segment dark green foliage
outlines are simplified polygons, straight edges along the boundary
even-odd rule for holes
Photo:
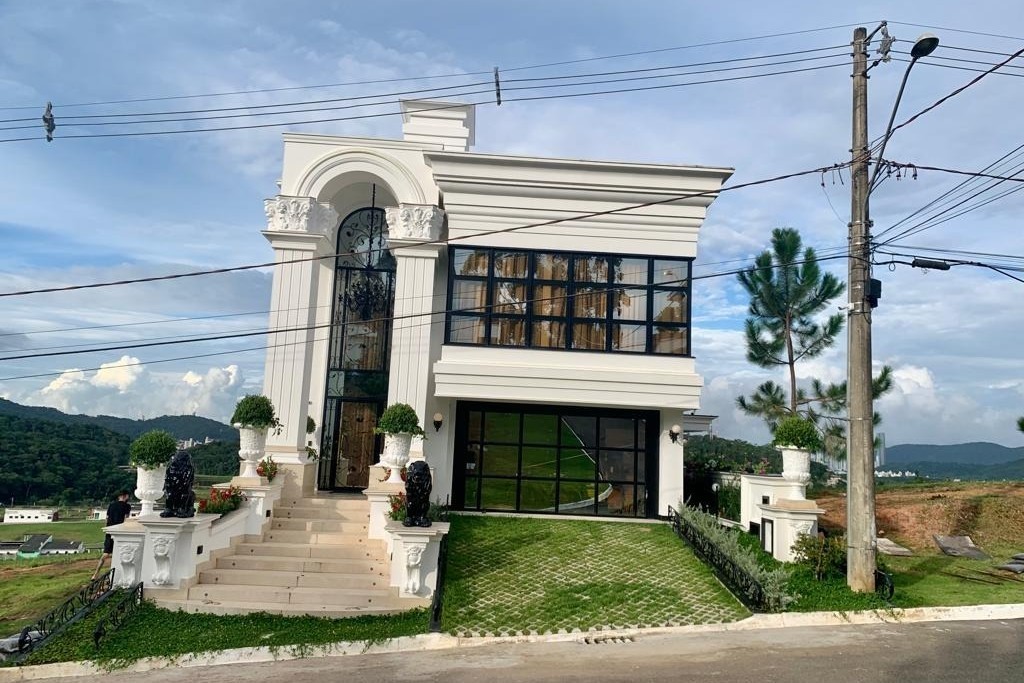
[[[177,439],[193,439],[201,441],[207,437],[220,440],[237,439],[237,431],[226,425],[211,419],[191,415],[165,416],[142,420],[135,420],[110,416],[71,415],[52,408],[20,405],[0,398],[0,415],[48,421],[74,425],[93,425],[134,438],[148,431],[159,429],[169,432]]]
[[[174,438],[169,433],[159,430],[153,430],[140,436],[132,442],[129,448],[129,462],[132,466],[152,469],[166,465],[174,455],[177,450],[177,444]]]
[[[697,435],[687,438],[685,449],[685,467],[688,472],[732,471],[737,472],[753,472],[757,469],[762,469],[767,472],[781,472],[781,456],[775,448],[769,445],[755,445],[743,440],[737,440]],[[762,461],[767,461],[767,465],[762,466]]]
[[[375,432],[381,434],[391,434],[406,433],[421,436],[425,433],[420,426],[418,417],[413,408],[407,404],[397,403],[388,406],[379,419]]]
[[[846,553],[846,541],[845,536],[813,536],[808,534],[801,536],[793,546],[796,563],[811,570],[818,580],[835,576],[845,576],[847,560]]]
[[[206,444],[200,444],[190,449],[193,465],[197,474],[206,475],[233,476],[239,473],[239,457],[238,453],[240,445],[235,431],[235,438],[230,441],[217,441]]]
[[[246,615],[191,614],[165,610],[144,602],[137,614],[120,629],[102,641],[99,652],[94,649],[91,633],[103,610],[75,625],[53,643],[31,657],[30,664],[63,661],[96,660],[113,668],[144,657],[173,657],[233,648],[266,646],[283,648],[294,646],[298,652],[313,652],[318,645],[342,641],[382,642],[397,637],[425,633],[428,629],[427,610],[421,609],[390,616],[364,616],[342,619],[329,619],[313,617],[285,617],[261,613]]]
[[[276,416],[274,406],[268,397],[256,394],[249,394],[240,399],[230,420],[232,425],[237,424],[258,429],[265,428],[277,428],[281,425]]]
[[[790,378],[789,413],[797,412],[797,395],[795,365],[800,360],[816,357],[833,345],[837,336],[842,329],[845,317],[842,313],[834,313],[821,325],[816,320],[816,316],[827,308],[830,302],[845,291],[845,285],[833,275],[820,270],[813,247],[803,250],[799,231],[791,228],[778,228],[772,231],[772,249],[764,251],[756,258],[754,267],[739,274],[737,279],[751,297],[745,327],[748,360],[761,367],[768,368],[787,366]],[[749,407],[741,396],[738,405],[746,411]]]
[[[779,423],[774,432],[774,445],[779,446],[790,446],[814,452],[820,451],[822,446],[822,440],[817,428],[811,421],[794,415],[785,418]]]
[[[740,487],[736,485],[722,485],[717,492],[718,510],[718,516],[735,521],[740,521],[741,507]]]
[[[71,424],[0,415],[0,501],[9,504],[12,499],[18,504],[47,504],[64,505],[109,502],[118,490],[134,488],[135,472],[127,470],[129,437],[91,424]]]

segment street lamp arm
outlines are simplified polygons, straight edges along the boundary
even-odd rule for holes
[[[878,158],[878,163],[876,163],[869,182],[867,191],[869,195],[876,185],[877,178],[882,167],[881,163],[888,141],[892,135],[892,130],[898,110],[910,72],[917,60],[916,58],[912,58],[903,76],[902,80],[891,114],[885,133],[883,136]]]

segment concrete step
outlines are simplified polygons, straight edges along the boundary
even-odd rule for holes
[[[383,576],[366,573],[349,573],[299,572],[264,570],[227,569],[215,569],[200,572],[198,585],[241,586],[253,586],[281,588],[308,587],[312,588],[373,590],[388,587]]]
[[[286,616],[315,616],[327,618],[344,618],[375,614],[395,614],[421,607],[429,606],[429,600],[420,599],[390,597],[376,601],[373,605],[294,604],[239,601],[187,600],[158,600],[159,605],[173,611],[183,611],[191,613],[203,613],[227,615],[232,614],[247,614],[257,612],[264,612]]]
[[[271,523],[271,530],[288,531],[306,531],[337,534],[360,534],[365,536],[368,530],[368,521],[347,521],[323,519],[308,520],[304,519],[273,519]]]
[[[331,560],[249,555],[251,556],[233,555],[217,559],[216,569],[232,569],[266,571],[281,571],[301,573],[318,572],[362,574],[380,576],[388,576],[388,564],[384,558],[335,559]]]
[[[247,602],[256,599],[266,604],[277,603],[300,605],[340,605],[358,607],[370,607],[391,597],[393,591],[387,586],[375,588],[345,588],[254,586],[250,585],[216,585],[199,583],[188,590],[187,600],[222,602]]]
[[[280,500],[275,507],[290,508],[302,507],[332,508],[347,511],[369,510],[369,500],[364,496],[360,494],[349,496],[321,496],[309,498],[289,498]]]
[[[272,515],[274,519],[332,520],[358,522],[367,522],[369,518],[369,509],[340,509],[323,506],[308,506],[286,507],[276,506]]]
[[[388,558],[383,542],[371,542],[359,544],[313,546],[308,543],[264,542],[244,543],[238,545],[235,550],[236,555],[259,557],[279,557],[325,559],[331,560],[346,559],[367,559],[382,560]]]
[[[333,532],[293,531],[272,529],[264,532],[263,541],[268,542],[319,545],[365,546],[368,542],[365,531],[345,533]]]

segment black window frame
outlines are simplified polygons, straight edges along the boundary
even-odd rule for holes
[[[458,401],[456,408],[455,453],[452,486],[452,507],[457,510],[550,515],[554,516],[577,515],[616,519],[629,518],[657,518],[659,505],[660,415],[658,411],[638,409],[601,408],[580,406]],[[593,479],[565,476],[562,469],[562,452],[576,447],[563,445],[563,417],[594,418],[595,435],[600,436],[600,421],[604,419],[632,420],[634,424],[634,442],[631,448],[603,445],[598,438],[593,446],[595,462]],[[614,514],[601,512],[601,504],[598,498],[600,484],[632,486],[632,513]],[[524,475],[524,451],[531,448],[550,448],[558,452],[553,475]],[[548,415],[556,418],[556,442],[548,445],[525,439],[526,420],[530,416]],[[483,499],[484,480],[506,481],[515,485],[514,508],[485,506]],[[553,484],[554,509],[536,509],[524,506],[522,484],[529,481]],[[600,458],[607,453],[631,453],[633,458],[632,478],[600,477]],[[561,486],[580,483],[593,484],[595,498],[592,506],[575,506],[560,510]],[[509,439],[495,438],[488,435],[487,413],[518,414],[517,438]],[[487,446],[516,450],[515,474],[488,472]],[[480,434],[474,438],[469,431],[471,413],[480,413]],[[467,475],[468,454],[471,448],[479,448],[472,473]],[[474,501],[466,500],[466,483],[472,479],[476,482]],[[641,512],[641,486],[643,491]]]
[[[601,252],[518,249],[506,247],[467,246],[449,246],[448,277],[444,344],[459,346],[481,346],[497,348],[555,350],[632,355],[654,355],[692,358],[692,276],[693,258],[656,255],[618,254]],[[618,317],[613,300],[613,291],[620,290],[642,290],[645,297],[646,319]],[[658,293],[682,293],[686,300],[682,322],[667,322],[655,320],[655,301]],[[496,286],[502,283],[525,284],[525,311],[521,314],[511,314],[501,309],[508,305],[495,301]],[[564,289],[566,300],[562,315],[544,315],[536,312],[535,305],[539,298],[536,293],[538,287],[558,287]],[[617,269],[611,259],[647,260],[646,283],[615,283]],[[478,306],[454,308],[453,296],[456,282],[479,282],[485,289],[484,302]],[[521,253],[527,257],[526,275],[522,278],[495,274],[495,256],[500,253]],[[577,295],[583,289],[605,290],[603,316],[582,316],[576,314]],[[614,325],[643,326],[644,347],[642,351],[615,348]],[[606,258],[606,273],[603,281],[575,281],[577,259]],[[565,257],[567,261],[565,280],[536,277],[535,269],[538,256]],[[495,343],[495,320],[521,321],[523,328],[523,344]],[[481,321],[482,341],[459,341],[452,338],[453,318],[465,319],[474,318]],[[461,253],[487,254],[486,275],[463,275],[456,272],[457,255]],[[553,346],[540,345],[534,340],[535,324],[544,321],[564,325],[562,344]],[[578,348],[576,336],[577,325],[603,325],[604,348]],[[657,332],[662,329],[681,330],[684,334],[685,352],[657,351],[655,345]],[[674,262],[686,265],[686,281],[675,283],[660,282],[655,268],[658,262]]]

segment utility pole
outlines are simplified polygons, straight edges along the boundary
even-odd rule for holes
[[[868,206],[869,186],[868,164],[869,160],[867,102],[867,29],[856,28],[853,37],[853,83],[851,193],[851,222],[849,226],[848,307],[848,368],[847,401],[849,422],[847,448],[848,472],[847,507],[847,578],[849,587],[856,592],[873,592],[875,588],[876,544],[873,427],[871,310],[868,300],[868,289],[870,277],[870,227]]]

